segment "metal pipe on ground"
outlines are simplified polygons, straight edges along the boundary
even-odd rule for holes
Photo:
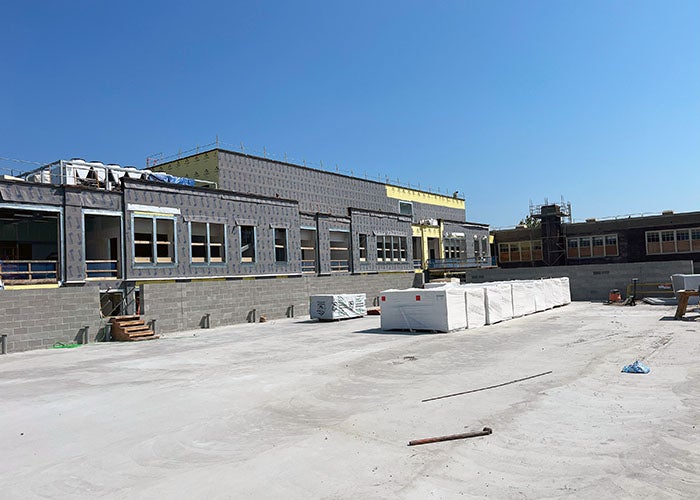
[[[482,431],[473,432],[435,437],[413,440],[408,443],[408,446],[411,446],[427,444],[452,440],[456,440],[468,438],[484,436],[489,435],[493,432],[491,428],[485,426]]]

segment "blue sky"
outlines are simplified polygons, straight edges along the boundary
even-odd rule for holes
[[[564,198],[572,203],[574,219],[647,212],[699,210],[700,142],[700,1],[510,1],[196,2],[50,2],[26,0],[4,3],[0,45],[3,74],[0,80],[0,157],[44,162],[73,157],[142,167],[155,152],[170,155],[213,142],[216,136],[231,150],[243,143],[247,151],[336,169],[450,193],[458,189],[467,199],[467,219],[498,227],[514,225],[528,212],[528,203]],[[0,159],[0,170],[29,166]]]

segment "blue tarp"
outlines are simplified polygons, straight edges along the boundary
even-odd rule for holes
[[[151,181],[163,182],[181,185],[190,186],[194,186],[196,182],[192,179],[171,175],[163,172],[153,172],[148,175],[148,180]]]
[[[636,360],[635,362],[629,365],[624,366],[622,370],[623,373],[640,373],[645,374],[650,372],[650,368]]]

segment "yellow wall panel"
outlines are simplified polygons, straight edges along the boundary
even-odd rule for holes
[[[421,203],[429,204],[452,208],[463,210],[465,209],[465,201],[460,199],[447,196],[409,189],[390,185],[386,185],[386,192],[388,197],[406,201],[413,201]]]

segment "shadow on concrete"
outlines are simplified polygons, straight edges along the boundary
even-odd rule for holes
[[[379,328],[372,328],[374,329],[359,330],[352,333],[365,334],[370,334],[393,335],[407,335],[411,336],[422,335],[432,335],[441,333],[442,332],[426,331],[420,331],[398,330],[383,330]]]
[[[660,318],[659,321],[679,321],[692,322],[700,320],[700,315],[696,314],[689,315],[687,314],[680,319],[676,319],[675,316],[665,316]]]

